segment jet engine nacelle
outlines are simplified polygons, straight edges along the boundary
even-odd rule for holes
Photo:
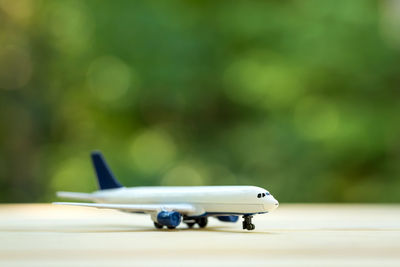
[[[237,222],[238,220],[238,216],[233,215],[229,215],[227,216],[217,216],[217,217],[220,221],[227,222]]]
[[[169,227],[176,227],[180,224],[182,217],[182,216],[179,212],[173,211],[162,211],[157,214],[157,222],[162,225]]]

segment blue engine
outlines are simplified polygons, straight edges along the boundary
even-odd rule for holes
[[[173,211],[162,211],[158,213],[157,218],[157,222],[162,225],[169,227],[175,227],[179,225],[181,221],[182,216],[179,212]]]
[[[217,217],[220,221],[227,222],[237,222],[238,220],[238,216],[233,215],[229,215],[227,216],[217,216]]]

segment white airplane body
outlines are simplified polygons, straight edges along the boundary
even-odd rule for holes
[[[207,217],[214,216],[222,221],[229,222],[237,222],[239,214],[243,216],[243,229],[253,230],[254,226],[251,222],[252,215],[267,213],[276,209],[280,203],[266,190],[262,188],[254,186],[174,186],[136,187],[128,188],[121,186],[117,180],[115,179],[100,153],[96,152],[91,155],[96,172],[100,190],[90,193],[66,192],[58,192],[57,196],[61,197],[96,202],[94,203],[58,202],[54,204],[81,206],[114,209],[134,213],[143,213],[150,214],[156,228],[161,228],[165,226],[172,229],[179,225],[182,220],[191,228],[196,223],[201,227],[205,227],[207,223]]]

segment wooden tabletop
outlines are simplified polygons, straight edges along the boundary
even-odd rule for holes
[[[211,217],[207,229],[187,229],[183,223],[177,230],[155,230],[149,216],[122,213],[117,211],[78,207],[56,206],[48,204],[13,204],[0,206],[0,266],[211,266],[348,266],[400,266],[400,205],[337,205],[315,204],[282,204],[274,213],[255,216],[253,221],[257,227],[254,231],[241,230],[241,223],[222,223]]]

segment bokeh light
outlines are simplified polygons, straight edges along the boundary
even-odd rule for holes
[[[197,186],[206,185],[205,181],[206,177],[200,171],[193,167],[187,164],[183,164],[175,167],[168,171],[162,179],[161,181],[161,185],[168,186]]]
[[[133,162],[137,168],[141,171],[145,173],[153,173],[158,171],[161,169],[166,167],[173,161],[176,154],[176,148],[171,138],[165,133],[160,131],[154,130],[146,130],[138,135],[133,141],[130,147]]]
[[[89,86],[93,93],[94,97],[106,102],[116,100],[120,98],[124,95],[131,85],[131,81],[132,79],[131,74],[132,72],[129,67],[118,58],[107,56],[109,57],[102,57],[92,62],[89,68],[88,74],[88,80]]]

